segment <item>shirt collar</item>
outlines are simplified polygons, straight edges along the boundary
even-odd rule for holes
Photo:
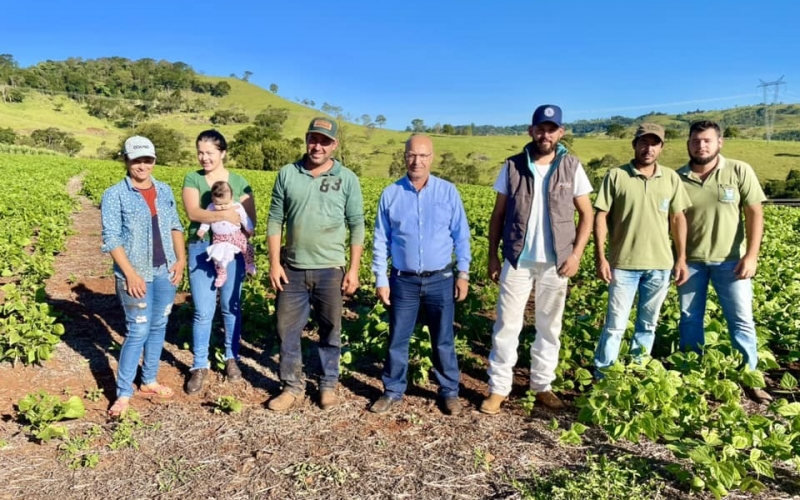
[[[639,172],[634,165],[634,160],[631,160],[627,166],[626,164],[626,168],[631,176],[635,176],[644,177],[644,175]],[[662,177],[662,170],[663,168],[657,161],[655,165],[655,170],[653,176],[650,178],[658,177]]]

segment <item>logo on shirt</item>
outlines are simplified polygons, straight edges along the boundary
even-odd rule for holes
[[[571,189],[572,187],[572,182],[562,181],[557,184],[558,189],[559,188],[564,189]]]
[[[669,209],[670,201],[668,198],[664,198],[660,201],[659,206],[659,210],[663,212],[667,212]]]
[[[735,202],[735,188],[727,186],[722,186],[720,193],[720,201],[722,202],[731,203]]]

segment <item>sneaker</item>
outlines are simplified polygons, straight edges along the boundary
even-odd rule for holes
[[[400,399],[396,399],[386,395],[383,395],[376,401],[370,406],[369,411],[375,413],[379,413],[379,414],[388,412],[390,409],[401,401]]]
[[[208,373],[208,368],[204,368],[200,369],[190,370],[190,377],[186,385],[185,389],[187,394],[191,395],[199,392],[202,388],[206,377]]]
[[[322,410],[329,410],[336,406],[339,402],[336,396],[335,389],[331,388],[323,388],[320,392],[320,398],[319,405]]]
[[[506,397],[498,394],[490,393],[488,397],[482,401],[479,412],[490,415],[495,415],[499,413],[502,402],[506,400]]]
[[[298,401],[302,398],[302,394],[297,394],[285,389],[284,389],[281,394],[269,401],[267,408],[270,410],[278,412],[286,412],[293,408]]]
[[[228,381],[234,382],[242,379],[242,372],[238,366],[237,362],[233,357],[225,361],[225,371]]]
[[[462,410],[462,406],[458,398],[459,397],[447,397],[442,400],[442,410],[444,414],[453,416],[460,414]]]
[[[564,408],[565,404],[551,391],[545,391],[536,393],[536,401],[542,404],[549,409],[554,410],[560,410]]]
[[[745,395],[752,401],[759,404],[770,404],[773,400],[772,396],[764,390],[760,388],[754,388],[743,385],[742,384],[742,388]]]

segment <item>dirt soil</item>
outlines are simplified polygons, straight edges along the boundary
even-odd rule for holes
[[[587,452],[613,455],[630,453],[648,458],[654,469],[662,469],[673,457],[660,445],[610,445],[590,431],[584,447],[560,447],[556,441],[560,432],[547,429],[554,418],[565,429],[576,419],[574,408],[555,414],[539,407],[527,418],[517,401],[525,391],[527,371],[519,369],[514,393],[500,415],[489,418],[476,410],[486,392],[484,368],[464,369],[461,398],[466,410],[457,417],[444,416],[435,404],[436,386],[413,387],[397,410],[383,416],[368,412],[369,403],[380,395],[380,360],[373,360],[343,377],[338,392],[342,404],[325,413],[316,406],[315,368],[309,363],[307,396],[299,407],[286,415],[269,412],[264,403],[279,390],[274,340],[265,345],[242,342],[243,381],[231,384],[215,371],[200,394],[188,397],[182,390],[192,358],[177,334],[191,324],[181,305],[191,299],[186,293],[179,294],[170,323],[158,380],[176,390],[176,396],[166,403],[135,396],[131,403],[145,425],[132,431],[138,447],[110,448],[114,433],[123,427],[105,417],[113,395],[118,349],[111,349],[123,342],[124,317],[115,297],[110,257],[100,253],[100,210],[83,198],[80,210],[73,215],[74,233],[56,263],[56,273],[45,286],[50,304],[58,311],[67,330],[52,359],[39,366],[0,364],[0,439],[8,443],[0,452],[0,499],[42,498],[53,499],[192,498],[197,499],[301,498],[340,499],[502,499],[521,498],[511,481],[557,467],[581,465]],[[85,395],[100,388],[104,395],[95,402],[84,400],[88,410],[84,419],[66,422],[71,436],[81,436],[96,425],[100,435],[90,440],[90,451],[100,454],[97,467],[69,469],[58,440],[37,444],[17,417],[16,402],[27,393],[41,389],[60,396]],[[216,398],[230,395],[244,403],[241,414],[214,413]],[[688,494],[670,486],[663,498],[688,498]],[[787,498],[778,486],[762,498]],[[76,180],[69,188],[75,194],[80,183]]]

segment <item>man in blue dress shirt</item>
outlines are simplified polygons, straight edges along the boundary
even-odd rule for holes
[[[432,359],[443,412],[452,416],[461,412],[461,405],[458,399],[459,371],[456,354],[453,329],[455,302],[464,300],[468,292],[469,267],[471,259],[469,226],[459,193],[453,184],[429,174],[434,158],[432,141],[424,135],[414,135],[406,142],[405,155],[407,175],[386,188],[380,198],[374,232],[372,269],[376,277],[377,296],[389,309],[389,346],[382,377],[385,392],[369,409],[376,413],[385,413],[400,401],[407,388],[408,357],[410,340],[415,327],[420,305],[424,308],[433,346]],[[392,268],[387,270],[389,258]]]

